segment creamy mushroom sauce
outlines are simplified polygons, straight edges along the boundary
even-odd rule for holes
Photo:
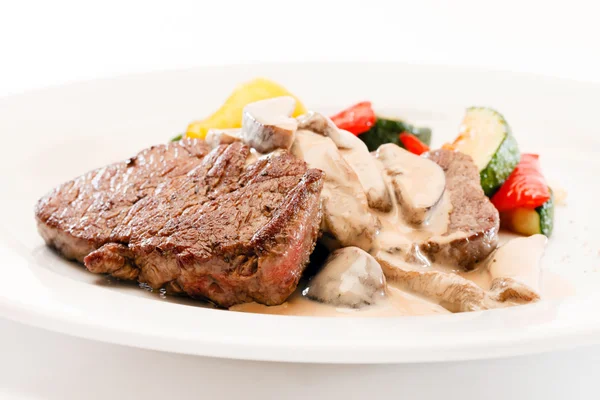
[[[268,306],[256,303],[249,303],[233,306],[230,310],[243,312],[282,315],[325,317],[389,317],[446,314],[451,313],[447,305],[443,306],[437,301],[407,291],[392,279],[388,279],[385,297],[373,305],[361,308],[354,308],[338,307],[311,300],[303,296],[302,292],[306,285],[301,284],[295,293],[284,303],[278,306]],[[419,266],[413,265],[414,268],[430,271],[437,271],[455,274],[476,285],[483,290],[489,290],[494,278],[512,277],[536,287],[541,298],[548,299],[555,299],[569,296],[574,294],[574,288],[568,284],[560,277],[547,271],[540,271],[540,263],[525,264],[521,256],[528,254],[532,257],[542,250],[545,237],[511,239],[511,251],[500,255],[496,253],[472,271],[466,272],[448,265],[432,264],[428,266]],[[497,303],[496,308],[505,307],[519,303]],[[495,259],[494,268],[488,268],[487,263]]]
[[[388,143],[380,146],[376,152],[377,159],[383,167],[384,175],[388,180],[388,190],[393,191],[397,204],[401,205],[404,220],[414,225],[421,225],[427,222],[445,192],[446,180],[444,172],[440,166],[428,159],[413,154],[392,143]]]
[[[377,231],[377,219],[370,211],[365,193],[354,170],[342,156],[332,139],[307,130],[299,130],[291,149],[292,154],[306,161],[311,168],[316,168],[325,172],[324,184],[321,194],[321,201],[323,212],[322,230],[336,238],[342,246],[357,246],[367,251],[372,248]]]
[[[341,317],[379,317],[442,314],[458,311],[469,311],[504,307],[537,300],[541,297],[555,298],[571,294],[569,286],[550,273],[541,274],[540,265],[547,238],[541,235],[510,240],[498,249],[472,271],[467,272],[457,266],[433,263],[419,252],[418,243],[433,239],[439,242],[449,242],[466,236],[461,232],[443,235],[447,230],[452,206],[447,193],[442,192],[439,201],[431,201],[432,194],[445,184],[445,175],[433,173],[427,176],[436,179],[417,179],[407,182],[404,175],[402,185],[410,185],[410,193],[428,193],[431,206],[426,211],[425,221],[418,225],[411,223],[405,207],[398,206],[399,187],[389,169],[394,167],[389,153],[384,161],[381,154],[364,152],[344,135],[344,131],[316,132],[300,128],[290,151],[304,160],[312,167],[322,169],[327,174],[321,198],[324,211],[323,230],[331,236],[323,242],[333,249],[346,246],[357,246],[367,251],[380,262],[387,278],[385,295],[373,304],[359,308],[338,307],[308,299],[302,293],[307,285],[301,283],[295,293],[282,305],[269,306],[253,303],[236,305],[230,310],[254,313],[306,316]],[[411,157],[402,157],[403,169],[410,171],[414,166],[416,179],[428,167],[420,157],[411,164]],[[391,209],[384,205],[377,207],[366,197],[391,200]],[[370,190],[382,190],[378,183],[383,178],[387,193],[371,193],[370,197],[362,186],[368,186]],[[428,285],[434,288],[430,293]],[[421,273],[428,275],[422,279]]]
[[[284,315],[328,317],[386,317],[416,315],[447,314],[451,312],[441,306],[399,289],[388,283],[385,299],[374,305],[357,309],[333,306],[308,299],[298,289],[284,304],[277,306],[268,306],[256,303],[247,303],[234,306],[229,310],[253,313]]]

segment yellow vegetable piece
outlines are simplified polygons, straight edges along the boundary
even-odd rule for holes
[[[189,124],[186,132],[186,136],[196,138],[204,139],[209,129],[219,129],[240,128],[242,121],[242,113],[245,106],[250,103],[266,99],[283,96],[292,96],[296,101],[296,107],[293,114],[294,117],[307,113],[307,111],[303,104],[293,95],[280,85],[274,82],[264,78],[256,78],[237,87],[221,107],[215,113],[203,120],[195,121]]]

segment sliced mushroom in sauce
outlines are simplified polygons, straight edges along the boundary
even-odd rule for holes
[[[325,172],[325,180],[321,196],[323,211],[323,219],[322,228],[325,233],[334,239],[338,246],[356,246],[368,251],[372,248],[376,237],[378,226],[378,219],[369,212],[366,196],[353,168],[346,162],[331,139],[307,130],[299,130],[291,150],[295,156],[306,161],[311,168],[317,168]]]
[[[295,109],[296,101],[291,97],[285,96],[259,101],[246,105],[243,111],[241,135],[243,141],[251,147],[262,153],[266,153],[278,149],[289,149],[292,145],[298,125],[297,119],[290,117]]]
[[[242,140],[241,133],[241,129],[237,128],[231,129],[210,129],[207,133],[205,140],[212,148],[216,147],[223,144],[230,144]]]
[[[342,307],[358,308],[375,304],[385,298],[386,280],[380,265],[372,256],[361,249],[356,247],[347,247],[334,251],[326,261],[321,270],[311,281],[303,293],[308,298],[335,306]]]
[[[392,282],[398,283],[402,287],[439,303],[451,311],[456,312],[483,310],[531,302],[539,300],[539,265],[547,239],[541,235],[535,235],[531,237],[512,239],[494,253],[475,270],[468,273],[458,274],[454,272],[440,270],[435,268],[424,268],[408,264],[383,251],[378,252],[375,257],[382,267],[387,278]]]
[[[327,117],[319,113],[311,112],[302,116],[298,117],[299,125],[299,129],[305,129],[330,138],[335,144],[346,161],[354,170],[366,194],[369,207],[385,212],[389,212],[392,208],[392,201],[380,170],[375,159],[371,155],[366,145],[360,139],[350,132],[337,128],[333,122]]]
[[[409,152],[392,143],[380,146],[376,153],[377,157],[382,163],[391,180],[397,200],[402,209],[405,219],[410,223],[419,225],[426,222],[432,209],[439,203],[444,193],[446,181],[444,172],[441,167],[432,161]]]

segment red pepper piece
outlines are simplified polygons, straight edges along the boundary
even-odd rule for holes
[[[496,194],[492,196],[491,200],[495,207],[501,212],[518,208],[525,208],[534,209],[546,203],[550,198],[550,190],[542,173],[538,155],[534,154],[522,154],[520,162]]]
[[[358,135],[367,131],[373,126],[376,120],[376,117],[371,105],[371,102],[365,101],[352,106],[331,117],[332,120],[338,128],[346,130],[356,135]]]
[[[425,152],[429,151],[429,147],[425,144],[419,140],[419,138],[414,135],[407,132],[404,132],[399,135],[400,142],[404,145],[405,149],[414,154],[419,155]]]

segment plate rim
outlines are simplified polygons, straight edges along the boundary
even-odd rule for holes
[[[600,343],[600,318],[591,319],[582,325],[553,327],[551,333],[542,338],[521,336],[519,340],[512,336],[511,348],[506,350],[507,339],[488,340],[475,343],[460,343],[455,346],[447,342],[409,347],[400,345],[389,347],[357,345],[352,354],[343,354],[348,344],[339,347],[332,346],[324,349],[318,342],[304,342],[300,351],[289,343],[267,342],[249,345],[230,340],[190,340],[186,344],[194,344],[189,348],[173,342],[172,338],[124,330],[114,326],[108,328],[76,321],[63,315],[51,317],[44,313],[21,304],[15,304],[0,293],[0,315],[22,323],[75,336],[117,344],[187,354],[224,358],[287,362],[309,362],[355,364],[378,363],[406,363],[469,360],[539,353],[545,351],[570,348],[582,345]],[[431,64],[346,62],[325,62],[287,63],[253,63],[213,65],[128,74],[56,85],[0,97],[0,106],[17,98],[21,100],[30,96],[76,88],[81,85],[91,85],[122,80],[146,78],[158,75],[168,75],[224,67],[237,69],[249,66],[276,68],[299,68],[307,66],[351,66],[384,65],[401,68],[405,67],[450,70],[465,73],[472,71],[482,74],[503,74],[527,80],[542,78],[559,85],[566,84],[585,87],[600,92],[600,83],[522,72]],[[558,302],[561,307],[572,307],[573,298]],[[256,318],[278,319],[283,317],[262,315]],[[353,318],[354,321],[373,321],[373,318]],[[589,296],[599,305],[600,296]],[[469,313],[473,318],[480,316],[482,312]],[[527,310],[540,304],[519,307]],[[437,317],[403,317],[424,319]],[[253,346],[252,352],[243,347]],[[282,318],[308,318],[286,316]]]

